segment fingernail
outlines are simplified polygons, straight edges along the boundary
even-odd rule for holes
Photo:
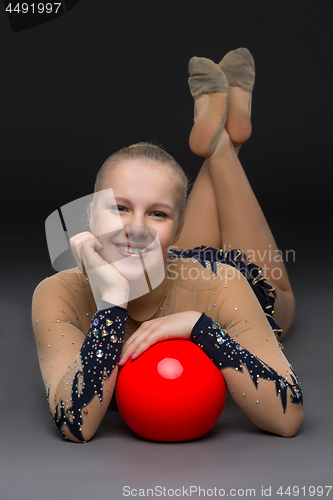
[[[119,364],[121,360],[121,359],[120,357],[117,364]]]
[[[128,357],[132,358],[133,357],[135,353],[133,353]]]

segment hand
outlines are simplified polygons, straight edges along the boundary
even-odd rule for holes
[[[124,343],[119,366],[123,366],[129,358],[135,359],[150,347],[155,344],[162,341],[172,339],[181,339],[190,340],[191,332],[195,324],[202,314],[195,311],[186,311],[155,319],[144,322],[132,336]]]
[[[127,280],[117,271],[113,265],[105,261],[97,252],[103,249],[103,244],[93,235],[89,232],[84,232],[76,235],[70,239],[70,244],[71,250],[81,272],[87,276],[92,286],[96,286],[98,288],[101,298],[116,305],[121,305],[127,308],[127,304],[129,289],[129,285]]]

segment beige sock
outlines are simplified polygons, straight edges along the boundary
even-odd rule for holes
[[[220,62],[219,66],[227,77],[230,86],[234,86],[239,87],[243,90],[252,93],[255,79],[255,67],[254,60],[250,52],[245,48],[240,48],[226,54]]]
[[[210,60],[205,58],[194,57],[190,60],[188,69],[190,76],[188,80],[190,90],[194,100],[198,100],[203,94],[216,93],[228,93],[229,89],[229,84],[227,79],[220,67]]]

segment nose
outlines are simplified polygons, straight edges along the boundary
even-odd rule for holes
[[[126,227],[125,225],[125,231],[126,235],[130,240],[130,242],[132,237],[134,240],[139,239],[145,239],[149,236],[149,232],[147,227],[142,225],[138,226],[127,225]]]

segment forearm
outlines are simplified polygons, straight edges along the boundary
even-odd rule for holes
[[[302,403],[302,392],[297,378],[290,365],[286,363],[284,375],[279,374],[273,368],[237,343],[222,329],[208,317],[203,314],[193,328],[191,336],[191,340],[201,347],[204,351],[222,372],[233,398],[243,411],[252,421],[265,430],[284,436],[291,436],[295,434],[301,425],[303,417],[302,406],[294,403]],[[283,356],[279,351],[279,355]]]
[[[118,307],[98,311],[93,318],[91,326],[78,354],[59,382],[55,396],[55,401],[53,418],[59,430],[69,439],[81,442],[89,440],[95,433],[109,405],[115,385],[118,369],[116,365],[119,359],[124,335],[127,311]]]

